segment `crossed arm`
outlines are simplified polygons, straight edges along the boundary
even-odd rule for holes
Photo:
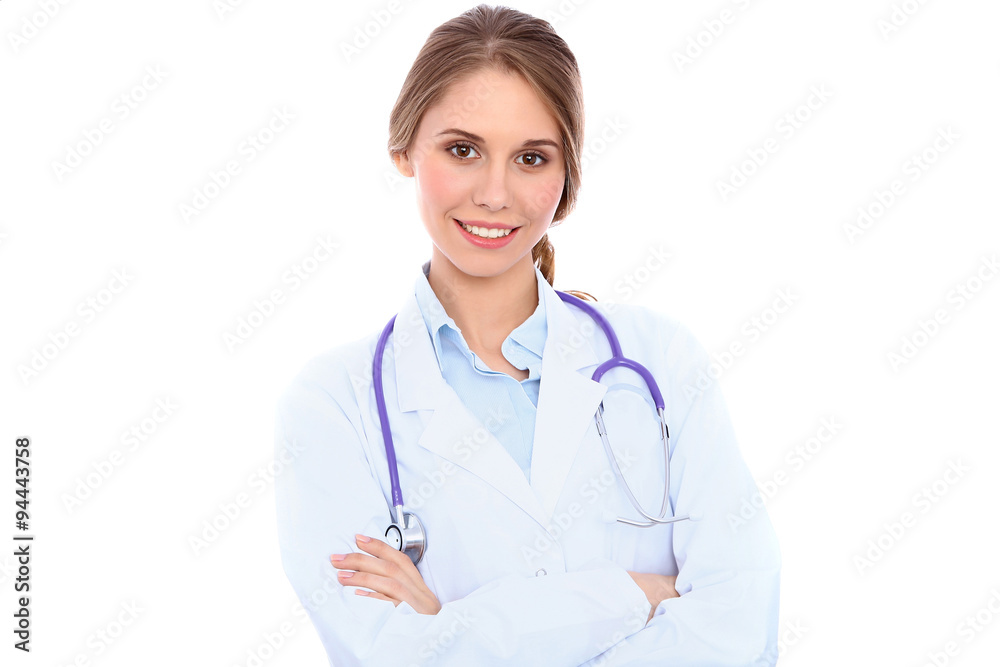
[[[420,614],[435,615],[441,610],[441,605],[437,598],[426,585],[410,558],[381,540],[359,534],[355,536],[357,547],[366,553],[334,554],[330,557],[331,563],[338,571],[338,580],[342,585],[357,587],[354,594],[391,602],[396,606],[405,601]],[[651,620],[658,605],[664,599],[680,597],[675,588],[676,577],[672,576],[628,571],[628,573],[646,596],[651,606],[647,620]]]

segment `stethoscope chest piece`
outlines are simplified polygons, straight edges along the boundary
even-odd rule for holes
[[[423,527],[417,516],[411,513],[402,511],[402,506],[395,506],[396,521],[389,525],[385,533],[386,542],[394,548],[405,553],[410,558],[414,565],[418,564],[421,559],[426,548],[426,535]]]

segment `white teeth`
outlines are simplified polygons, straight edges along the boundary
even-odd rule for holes
[[[464,223],[460,223],[466,231],[474,235],[477,235],[484,238],[495,238],[507,236],[511,233],[512,229],[490,229],[471,226]]]

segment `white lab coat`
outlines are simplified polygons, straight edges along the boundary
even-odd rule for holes
[[[613,369],[600,384],[589,379],[597,365],[611,356],[604,334],[583,311],[562,302],[546,282],[547,340],[544,348],[529,482],[489,428],[493,415],[484,424],[471,414],[442,376],[414,295],[405,298],[383,359],[383,384],[406,510],[417,513],[427,532],[427,550],[417,569],[443,606],[439,615],[418,614],[413,608],[354,595],[356,587],[340,585],[328,555],[356,551],[355,533],[381,538],[390,520],[390,482],[371,379],[376,333],[312,359],[287,389],[277,408],[276,447],[291,451],[292,463],[275,481],[281,555],[286,574],[314,624],[333,665],[567,665],[763,666],[775,663],[780,559],[775,534],[763,508],[746,518],[756,486],[740,454],[717,383],[704,381],[710,359],[688,330],[669,317],[636,305],[596,303],[617,332],[624,354],[650,368],[663,394],[671,440],[671,503],[677,514],[691,513],[698,519],[644,529],[619,523],[615,517],[640,518],[614,480],[593,417],[603,397],[610,442],[643,508],[659,513],[664,474],[657,416],[640,377],[629,370]],[[649,602],[626,571],[676,574],[679,597],[663,601],[648,624]]]

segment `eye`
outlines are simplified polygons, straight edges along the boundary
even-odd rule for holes
[[[478,155],[473,145],[465,142],[455,142],[445,149],[453,154],[456,157],[462,160],[466,160],[472,157],[469,153],[475,153]],[[456,148],[460,152],[454,152]]]
[[[520,162],[520,164],[525,164],[528,166],[539,166],[547,162],[547,158],[543,155],[535,152],[527,153],[521,155],[518,159],[525,158],[531,158],[531,162]]]

